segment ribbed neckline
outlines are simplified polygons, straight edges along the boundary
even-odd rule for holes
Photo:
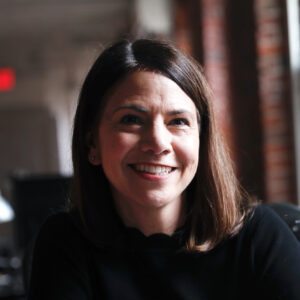
[[[82,233],[86,237],[96,246],[102,248],[104,247],[108,249],[136,251],[137,250],[179,250],[184,247],[188,238],[188,221],[182,226],[177,229],[171,236],[163,233],[156,233],[149,236],[144,235],[139,229],[132,227],[126,227],[118,214],[112,206],[111,209],[99,226],[97,226],[98,230],[94,230],[93,235],[87,235],[80,222],[78,216],[73,215],[73,221],[75,225]],[[108,224],[104,224],[106,220]],[[96,239],[98,239],[98,243]]]
[[[153,250],[159,251],[172,250],[178,250],[183,247],[186,240],[185,235],[184,226],[177,229],[172,235],[168,235],[163,233],[158,233],[152,234],[148,236],[144,235],[139,229],[130,227],[124,227],[122,237],[119,241],[123,243],[123,247],[127,248],[130,250],[154,251]]]

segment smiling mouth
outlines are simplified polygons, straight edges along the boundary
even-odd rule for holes
[[[176,169],[176,168],[164,166],[151,165],[147,164],[134,164],[130,166],[136,171],[150,174],[157,175],[166,175],[172,172],[172,171]]]

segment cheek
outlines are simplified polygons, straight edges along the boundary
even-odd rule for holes
[[[197,137],[180,140],[180,142],[178,145],[178,153],[179,151],[181,157],[182,163],[185,167],[195,172],[198,166],[199,156],[199,138],[196,136]]]
[[[135,140],[129,135],[125,133],[120,133],[116,134],[112,133],[114,132],[104,133],[102,135],[100,131],[100,140],[101,145],[100,150],[100,155],[103,161],[103,163],[107,163],[112,164],[119,162],[131,151],[135,144]]]

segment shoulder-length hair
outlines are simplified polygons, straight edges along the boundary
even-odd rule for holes
[[[190,209],[189,212],[188,241],[185,249],[189,251],[207,251],[213,248],[223,239],[238,232],[242,224],[248,209],[247,203],[249,198],[240,188],[233,170],[232,163],[217,130],[213,110],[211,93],[200,66],[193,58],[189,57],[167,42],[154,40],[140,39],[132,42],[126,41],[119,42],[104,50],[94,63],[86,78],[82,87],[74,122],[72,149],[74,172],[74,181],[71,199],[71,211],[78,215],[85,232],[100,244],[105,242],[114,235],[115,222],[111,216],[112,208],[112,202],[109,183],[104,174],[101,167],[93,166],[88,159],[89,148],[92,142],[93,133],[97,125],[106,100],[106,94],[121,80],[128,74],[135,71],[143,70],[158,73],[172,80],[193,100],[200,115],[200,136],[199,165],[195,176],[186,191]]]

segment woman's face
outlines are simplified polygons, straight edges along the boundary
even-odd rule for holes
[[[94,146],[90,148],[89,158],[92,164],[97,165],[101,164],[112,188],[114,200],[120,205],[131,207],[158,208],[168,205],[172,205],[181,200],[184,191],[195,175],[198,164],[199,142],[199,128],[196,108],[194,103],[181,89],[176,83],[164,76],[149,71],[136,71],[125,78],[122,82],[117,85],[109,95],[98,128],[97,136],[94,141]]]

